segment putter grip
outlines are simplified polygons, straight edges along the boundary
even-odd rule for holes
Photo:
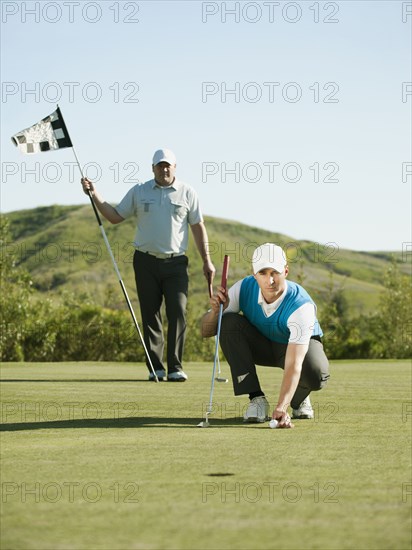
[[[226,256],[225,254],[224,259],[221,282],[221,286],[226,290],[227,286],[228,274],[230,257],[227,254]]]
[[[208,284],[209,298],[212,298],[213,294],[213,288],[211,280],[211,275],[212,274],[208,273]]]

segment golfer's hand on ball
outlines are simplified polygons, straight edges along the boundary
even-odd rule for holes
[[[294,424],[291,422],[291,418],[287,412],[280,409],[275,409],[272,414],[272,418],[276,419],[278,422],[277,428],[284,428],[288,429],[290,428],[294,428]]]

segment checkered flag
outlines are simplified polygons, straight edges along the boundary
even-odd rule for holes
[[[13,142],[23,153],[27,154],[36,153],[68,147],[73,147],[72,143],[59,107],[53,113],[32,126],[21,131],[16,134],[11,138]]]

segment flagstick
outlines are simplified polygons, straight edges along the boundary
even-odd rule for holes
[[[119,282],[128,306],[131,315],[135,326],[137,330],[142,344],[144,348],[149,365],[156,382],[159,382],[142,335],[131,303],[129,297],[122,279],[115,259],[109,243],[96,206],[91,193],[88,189],[88,195],[96,217],[100,229],[108,251],[115,269]],[[72,144],[72,149],[82,177],[83,178],[85,177],[74,147]]]

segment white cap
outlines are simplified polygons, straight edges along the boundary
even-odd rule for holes
[[[161,162],[166,162],[170,164],[171,165],[175,165],[176,163],[176,158],[174,154],[171,150],[167,149],[159,149],[154,153],[153,160],[152,164],[155,166]]]
[[[255,274],[264,269],[271,268],[280,273],[282,273],[287,263],[287,260],[284,252],[280,246],[270,243],[265,243],[254,250],[252,259],[253,271]]]

